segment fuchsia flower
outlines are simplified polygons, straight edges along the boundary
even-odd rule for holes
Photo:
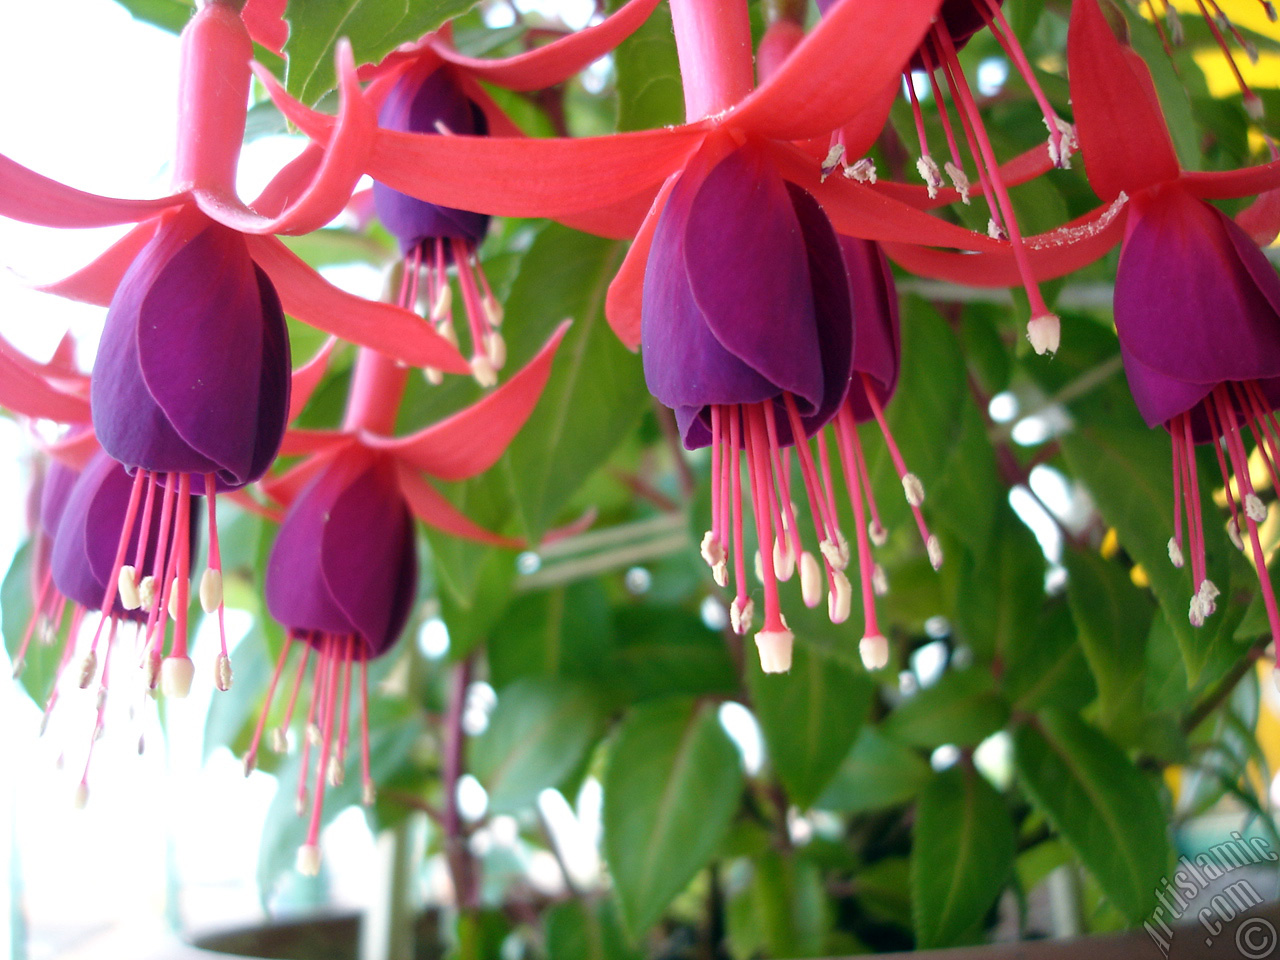
[[[418,582],[413,517],[450,534],[500,546],[515,547],[520,542],[488,531],[466,518],[422,476],[451,480],[467,479],[491,467],[530,415],[548,379],[554,356],[569,326],[565,322],[523,370],[474,405],[405,438],[391,436],[409,371],[374,351],[360,351],[342,431],[291,431],[284,445],[288,453],[310,452],[308,458],[263,486],[269,496],[289,506],[269,561],[265,587],[268,610],[288,631],[244,765],[246,774],[254,768],[270,705],[294,645],[303,646],[285,718],[272,734],[272,746],[283,752],[299,690],[310,663],[315,663],[297,802],[300,814],[311,808],[307,842],[299,852],[299,869],[314,874],[320,865],[318,841],[325,786],[342,782],[351,720],[347,706],[355,663],[361,669],[361,765],[365,803],[373,803],[373,784],[369,775],[367,662],[390,651],[405,625]],[[319,746],[312,792],[306,786],[313,739]]]
[[[1217,588],[1207,577],[1194,446],[1212,441],[1227,489],[1233,539],[1241,546],[1242,525],[1251,543],[1272,633],[1280,636],[1280,619],[1256,529],[1267,510],[1251,488],[1244,435],[1249,429],[1275,483],[1280,469],[1280,431],[1273,413],[1280,399],[1280,279],[1245,231],[1204,201],[1208,198],[1244,195],[1280,186],[1280,162],[1226,173],[1183,173],[1177,161],[1146,65],[1116,39],[1095,0],[1075,0],[1067,53],[1083,155],[1090,182],[1103,201],[1129,199],[1115,293],[1115,323],[1130,389],[1148,425],[1163,425],[1172,436],[1175,498],[1175,533],[1169,544],[1170,559],[1180,567],[1189,551],[1194,591],[1188,616],[1196,626],[1214,611]],[[1237,504],[1229,480],[1234,472],[1241,500]],[[1187,541],[1183,538],[1182,507],[1186,507]]]

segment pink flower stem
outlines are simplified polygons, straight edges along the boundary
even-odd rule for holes
[[[745,0],[671,0],[671,10],[686,104],[686,117],[691,123],[724,111],[743,99],[753,88],[753,64],[750,25]]]
[[[393,434],[400,403],[409,377],[409,369],[390,357],[368,348],[361,348],[358,353],[347,403],[343,429],[350,432],[363,431],[388,436]]]

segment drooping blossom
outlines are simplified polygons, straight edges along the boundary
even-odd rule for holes
[[[1077,0],[1073,7],[1068,46],[1069,66],[1084,161],[1091,185],[1104,201],[1127,197],[1125,229],[1116,281],[1115,322],[1129,386],[1148,425],[1163,425],[1172,436],[1175,503],[1174,535],[1169,542],[1170,559],[1180,567],[1189,553],[1193,589],[1188,618],[1197,626],[1214,611],[1218,588],[1208,579],[1194,448],[1199,443],[1212,442],[1227,487],[1233,539],[1240,545],[1249,538],[1273,635],[1280,635],[1280,619],[1256,529],[1267,513],[1249,478],[1245,434],[1250,431],[1274,481],[1280,471],[1280,435],[1273,412],[1280,401],[1280,279],[1247,232],[1205,200],[1280,187],[1280,160],[1261,167],[1218,173],[1184,173],[1180,167],[1145,64],[1118,41],[1094,0]],[[1239,503],[1231,492],[1230,475],[1239,483]],[[1259,230],[1274,236],[1277,222]]]
[[[296,806],[301,815],[310,807],[308,839],[299,853],[299,868],[313,874],[319,867],[318,840],[325,785],[341,783],[352,724],[349,707],[353,671],[359,666],[362,792],[366,803],[373,803],[374,787],[369,773],[367,663],[390,650],[404,627],[417,582],[413,518],[452,535],[500,546],[515,547],[520,542],[483,529],[457,510],[423,475],[449,481],[467,479],[491,467],[532,412],[548,379],[555,354],[568,328],[563,323],[542,349],[521,371],[476,403],[438,423],[402,438],[392,434],[409,371],[375,351],[360,351],[341,430],[291,430],[285,441],[285,452],[309,454],[302,462],[262,486],[269,496],[288,508],[269,561],[265,588],[269,612],[287,629],[287,640],[276,665],[244,765],[246,774],[254,768],[271,704],[293,647],[302,647],[284,717],[271,733],[270,745],[279,752],[288,748],[287,732],[308,670],[313,672]],[[313,775],[310,763],[313,742],[319,748]]]

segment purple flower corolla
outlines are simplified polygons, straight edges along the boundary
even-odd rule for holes
[[[1251,485],[1245,432],[1251,432],[1273,482],[1280,488],[1280,427],[1273,412],[1280,403],[1280,277],[1248,235],[1227,216],[1173,182],[1139,194],[1132,200],[1116,279],[1115,322],[1127,379],[1139,410],[1150,427],[1163,425],[1172,437],[1175,498],[1175,533],[1169,544],[1170,559],[1179,567],[1189,552],[1194,589],[1188,617],[1197,627],[1214,611],[1218,588],[1208,579],[1194,448],[1199,443],[1213,443],[1226,488],[1231,518],[1228,529],[1234,543],[1243,550],[1243,535],[1250,540],[1273,633],[1280,633],[1280,616],[1267,574],[1257,528],[1268,512]],[[1182,524],[1184,506],[1188,525],[1185,541]],[[1235,473],[1238,499],[1229,480]]]
[[[674,410],[686,448],[713,445],[712,527],[703,540],[703,553],[721,585],[727,585],[729,562],[733,563],[736,594],[730,608],[734,630],[745,635],[753,622],[753,604],[747,589],[742,529],[743,509],[739,454],[745,452],[765,590],[764,624],[756,639],[766,671],[789,669],[792,637],[780,612],[777,581],[789,579],[799,563],[806,602],[814,605],[822,592],[821,573],[813,556],[799,549],[783,449],[820,429],[836,413],[847,391],[853,354],[853,327],[847,275],[834,231],[818,203],[801,188],[783,179],[766,155],[749,145],[736,148],[725,138],[706,144],[680,175],[657,224],[645,274],[642,313],[643,360],[648,387],[657,399]]]
[[[307,779],[313,739],[318,747],[307,838],[298,855],[299,869],[312,875],[319,869],[319,830],[326,784],[335,786],[342,782],[350,727],[348,707],[354,667],[359,666],[362,790],[365,802],[372,803],[374,791],[369,764],[368,725],[368,661],[389,651],[405,627],[417,586],[418,574],[413,515],[400,489],[394,456],[352,444],[343,447],[294,499],[281,526],[268,563],[264,591],[269,613],[287,629],[287,640],[279,658],[245,764],[245,772],[252,771],[270,703],[294,642],[304,643],[295,691],[310,661],[315,663],[297,801],[300,813],[308,807]],[[275,746],[284,749],[290,716],[272,733]]]

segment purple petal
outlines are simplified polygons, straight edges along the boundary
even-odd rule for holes
[[[487,135],[488,123],[482,110],[465,96],[453,78],[450,67],[437,67],[424,74],[425,63],[406,72],[395,85],[379,112],[379,124],[383,128],[400,132],[439,134],[441,126],[453,135]],[[402,254],[407,254],[427,240],[442,238],[459,238],[476,245],[485,237],[490,219],[487,215],[424,202],[375,181],[373,194],[378,216],[389,231],[398,239]]]
[[[359,447],[343,449],[295,500],[282,525],[269,559],[265,589],[269,611],[279,622],[295,630],[359,636],[373,657],[389,649],[404,627],[416,587],[417,571],[412,518],[396,483],[394,466],[387,457],[373,456]]]
[[[41,530],[51,538],[56,533],[59,522],[67,504],[70,493],[79,475],[78,471],[56,460],[51,460],[43,481],[39,514]]]
[[[1121,345],[1141,364],[1174,380],[1200,384],[1269,379],[1280,375],[1280,279],[1241,229],[1219,211],[1177,187],[1160,188],[1134,200],[1116,279],[1115,322]]]
[[[91,383],[91,399],[95,428],[104,448],[124,464],[157,472],[216,473],[222,487],[238,487],[260,476],[270,464],[282,438],[290,383],[288,340],[280,303],[266,275],[253,264],[241,235],[191,212],[168,220],[126,273],[110,308]]]
[[[840,244],[849,278],[856,334],[853,367],[855,374],[866,374],[871,380],[881,406],[887,403],[896,389],[901,359],[899,307],[895,283],[887,260],[879,243],[841,236]],[[871,419],[873,415],[862,388],[856,385],[849,393],[849,401],[856,420],[860,422]]]

